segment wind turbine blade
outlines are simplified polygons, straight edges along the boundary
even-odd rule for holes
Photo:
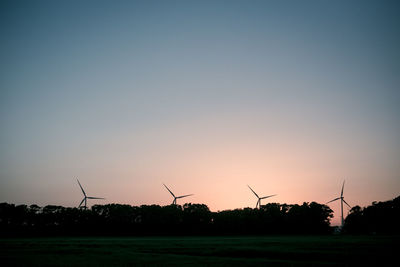
[[[255,194],[258,199],[259,197],[255,191],[248,185],[247,185],[251,191]]]
[[[342,199],[345,204],[351,209],[352,207],[343,199]]]
[[[89,199],[104,199],[106,198],[93,197],[86,197]]]
[[[83,199],[82,200],[79,205],[78,208],[81,207],[82,203],[84,202],[85,198]]]
[[[185,195],[176,197],[178,200],[178,198],[182,198],[194,195],[195,194],[188,194],[190,195]]]
[[[329,203],[340,199],[340,197],[339,197],[337,198],[336,198],[326,203],[327,205]]]
[[[86,197],[86,194],[78,179],[77,180],[79,185],[85,197]]]
[[[345,181],[345,179],[342,186],[341,195],[341,197],[343,197],[343,193]]]
[[[170,193],[174,198],[175,196],[169,188],[164,184],[163,184],[165,187]]]
[[[264,197],[259,198],[261,199],[265,199],[271,197],[276,196],[276,194],[272,195],[266,196]]]

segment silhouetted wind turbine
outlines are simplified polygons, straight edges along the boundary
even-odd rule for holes
[[[343,193],[345,181],[343,183],[340,197],[334,199],[326,203],[327,204],[331,202],[333,202],[340,199],[341,201],[341,226],[342,228],[344,224],[343,209],[343,202],[350,208],[352,207],[344,200]]]
[[[261,200],[264,199],[274,196],[276,196],[276,193],[275,195],[271,195],[262,197],[259,197],[257,193],[248,185],[247,185],[249,188],[255,195],[258,199],[256,206],[256,208],[259,207],[260,209],[261,205]]]
[[[177,199],[186,197],[194,195],[192,194],[180,196],[175,196],[169,188],[164,184],[163,184],[165,187],[170,193],[174,198],[173,203],[172,201],[172,205],[176,205],[177,203]]]
[[[77,180],[79,185],[81,189],[84,196],[83,200],[81,202],[78,207],[79,209],[84,201],[84,206],[86,210],[87,206],[87,199],[104,199],[106,198],[91,197],[86,195],[86,194],[78,179]]]

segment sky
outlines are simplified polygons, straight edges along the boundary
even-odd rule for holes
[[[0,1],[0,203],[77,206],[83,197],[76,180],[80,180],[88,195],[107,198],[89,204],[116,203],[135,205],[149,204],[168,205],[173,199],[164,187],[163,182],[177,195],[195,194],[178,202],[204,203],[213,211],[255,206],[257,200],[246,185],[250,185],[260,195],[278,195],[262,201],[292,204],[314,201],[324,203],[339,196],[342,184],[345,179],[344,198],[350,205],[368,206],[373,201],[386,201],[398,196],[400,191],[400,4],[396,1],[105,1]],[[340,202],[329,203],[335,213],[334,224],[339,222]]]

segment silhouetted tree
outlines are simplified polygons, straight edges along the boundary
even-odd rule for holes
[[[366,233],[389,234],[400,234],[400,229],[398,226],[400,222],[400,196],[392,200],[383,202],[373,202],[370,206],[363,208],[357,206],[351,209],[349,214],[345,220],[345,224],[342,230],[346,233],[357,234]]]
[[[183,223],[186,231],[193,234],[204,233],[208,230],[211,220],[211,213],[209,209],[206,205],[202,204],[194,204],[188,203],[183,205]]]

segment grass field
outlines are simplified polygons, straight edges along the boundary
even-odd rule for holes
[[[399,262],[398,258],[400,250],[399,236],[287,236],[277,237],[182,237],[106,238],[30,238],[0,239],[0,265],[5,266],[149,266],[194,266],[297,266],[398,266]]]

